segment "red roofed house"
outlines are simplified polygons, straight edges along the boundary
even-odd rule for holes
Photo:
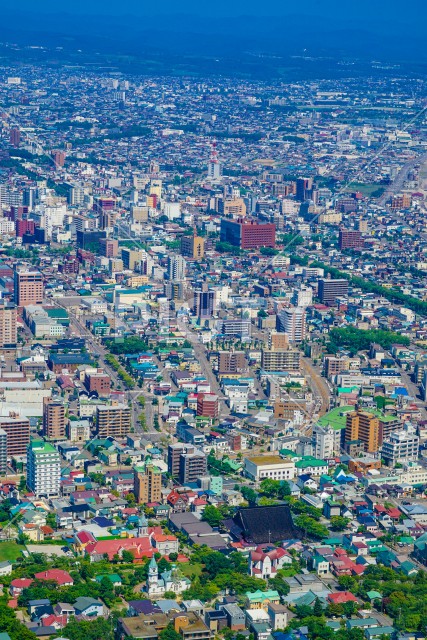
[[[20,595],[25,588],[29,588],[33,582],[33,580],[28,578],[18,578],[13,580],[12,579],[9,590],[12,596],[16,597]]]
[[[263,579],[267,579],[276,576],[278,570],[282,568],[285,564],[292,564],[292,558],[288,552],[281,548],[272,548],[268,550],[264,550],[262,546],[258,546],[256,550],[250,552],[249,559],[249,571],[251,576],[257,577]]]
[[[167,535],[162,533],[156,532],[150,536],[151,543],[155,547],[156,551],[163,555],[168,555],[171,553],[178,553],[179,547],[179,541],[175,535]]]
[[[328,596],[329,603],[330,602],[334,604],[343,604],[347,602],[358,602],[357,598],[350,592],[346,591],[341,592],[331,593]]]
[[[58,584],[59,587],[66,586],[71,586],[75,583],[69,573],[63,570],[55,569],[49,569],[49,570],[35,574],[35,579],[43,581],[52,581]]]
[[[92,533],[84,530],[83,530],[74,535],[74,543],[76,551],[81,552],[85,549],[88,544],[96,542],[96,540]]]
[[[121,557],[124,550],[130,551],[134,556],[136,562],[141,564],[144,560],[153,556],[154,551],[149,537],[139,537],[137,538],[115,540],[102,540],[88,544],[85,549],[85,554],[89,557],[91,562],[102,560],[106,554],[111,561],[117,555]]]

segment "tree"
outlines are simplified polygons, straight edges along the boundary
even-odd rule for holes
[[[57,524],[56,517],[55,513],[51,512],[49,512],[46,518],[46,522],[47,526],[51,527],[52,529],[56,529]]]
[[[101,617],[91,621],[77,621],[75,618],[71,618],[71,620],[61,632],[62,635],[70,640],[114,640],[114,633],[110,622]]]
[[[169,553],[169,558],[171,562],[176,562],[178,559],[178,553],[174,552],[170,552],[172,553]]]
[[[332,516],[330,519],[330,525],[332,530],[335,531],[344,531],[347,527],[350,521],[350,519],[345,517],[339,516]]]
[[[328,529],[323,525],[318,522],[316,522],[313,518],[306,514],[302,514],[295,518],[295,522],[296,526],[302,530],[306,536],[317,539],[327,538],[328,534]]]
[[[355,578],[351,576],[349,576],[343,575],[338,578],[338,583],[341,589],[353,592],[357,587],[357,582]]]
[[[206,521],[210,525],[213,527],[218,527],[223,520],[223,516],[221,512],[218,508],[213,505],[207,505],[204,509],[202,516],[202,520]]]
[[[241,491],[242,495],[246,501],[250,504],[256,504],[257,500],[257,493],[251,488],[246,486],[242,486]]]
[[[123,550],[122,554],[122,558],[123,562],[128,563],[133,563],[134,561],[134,556],[132,552],[128,550]]]
[[[260,490],[262,494],[270,498],[277,497],[279,491],[280,485],[280,481],[268,478],[266,478],[260,482]]]
[[[181,635],[176,631],[175,630],[172,623],[170,623],[167,627],[159,632],[158,635],[159,640],[181,640]]]
[[[320,601],[319,598],[316,598],[313,608],[313,615],[317,617],[321,617],[323,614],[323,609]]]

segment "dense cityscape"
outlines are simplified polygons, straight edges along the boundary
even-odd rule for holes
[[[5,63],[0,68],[0,640],[47,638],[67,640],[425,640],[427,633],[427,119],[425,79],[375,61],[363,84],[357,76],[296,81],[125,73],[99,65]]]

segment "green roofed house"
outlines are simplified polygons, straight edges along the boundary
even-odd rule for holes
[[[106,574],[102,575],[96,576],[95,580],[97,583],[101,583],[104,578],[105,578],[111,581],[111,582],[114,587],[122,585],[122,581],[121,577],[117,574]]]
[[[329,468],[327,463],[323,460],[320,460],[311,456],[305,456],[299,460],[295,462],[295,466],[297,475],[308,474],[306,473],[316,476],[321,476],[327,473]]]
[[[254,592],[248,592],[245,594],[246,596],[247,605],[249,609],[267,609],[269,604],[280,604],[280,598],[279,593],[275,590],[268,590],[264,591],[258,590]]]
[[[382,594],[377,591],[373,590],[367,592],[367,597],[370,602],[372,602],[376,600],[381,600],[382,598]]]

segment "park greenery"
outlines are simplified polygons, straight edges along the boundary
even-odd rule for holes
[[[385,349],[390,349],[391,345],[398,344],[408,346],[410,342],[408,338],[398,333],[392,331],[376,329],[364,330],[359,329],[353,326],[337,328],[330,329],[328,349],[331,353],[336,353],[340,348],[349,349],[354,355],[359,351],[367,351],[370,347],[371,343],[376,343]]]

